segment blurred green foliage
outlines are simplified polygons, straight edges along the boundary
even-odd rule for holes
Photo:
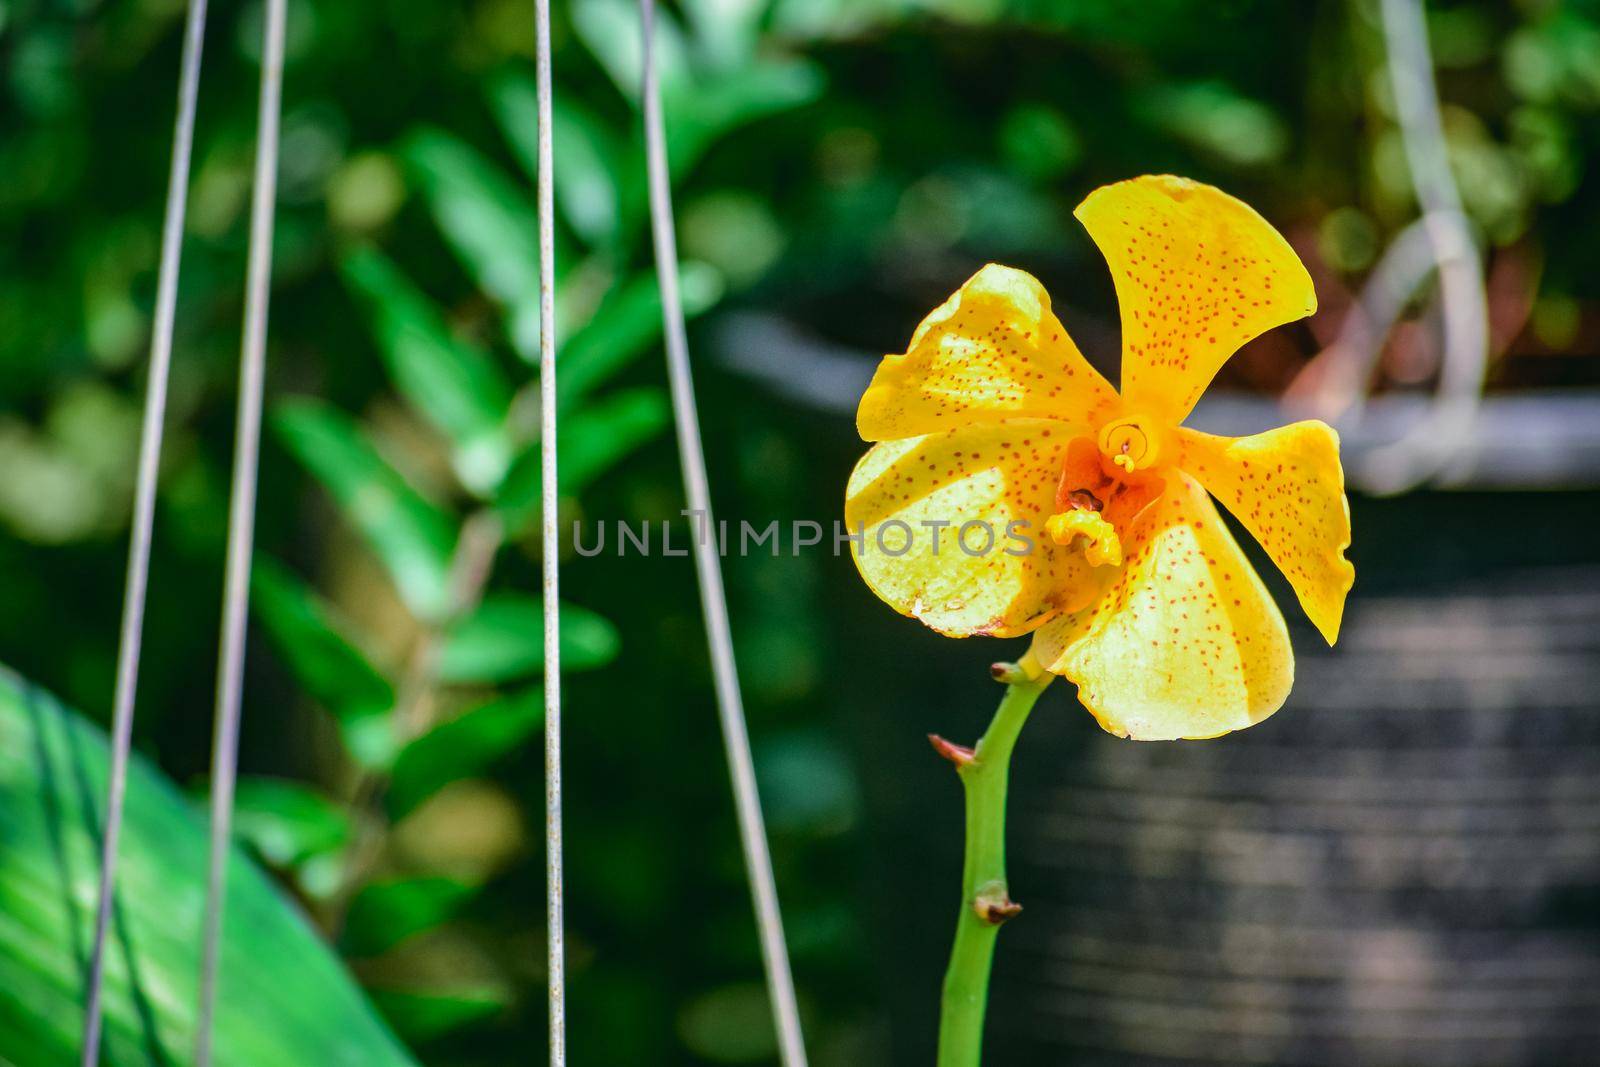
[[[407,0],[345,5],[292,2],[272,328],[270,430],[264,459],[239,834],[316,915],[389,1019],[429,1063],[499,1064],[543,1040],[541,898],[537,565],[536,283],[531,2]],[[1110,285],[1069,212],[1097,183],[1169,170],[1224,184],[1278,222],[1316,270],[1325,308],[1338,308],[1415,208],[1396,130],[1373,0],[1216,0],[686,0],[665,12],[662,70],[689,313],[761,309],[858,349],[886,351],[984,259],[1010,261],[1042,276],[1091,356],[1115,351]],[[93,712],[107,704],[182,17],[180,0],[0,0],[0,658]],[[764,1063],[772,1051],[689,570],[683,560],[571,558],[564,572],[568,726],[573,1049],[577,1063]],[[1496,386],[1594,383],[1600,343],[1600,196],[1600,10],[1588,2],[1457,0],[1428,5],[1452,162],[1491,259],[1491,302],[1505,338]],[[748,702],[801,989],[818,1063],[921,1062],[878,979],[866,806],[885,802],[871,750],[852,752],[859,709],[821,699],[892,684],[879,676],[832,677],[841,613],[876,609],[826,592],[837,559],[758,555],[728,564]],[[568,519],[682,521],[659,355],[660,312],[646,239],[635,6],[626,0],[557,3],[555,37],[562,490]],[[203,789],[254,119],[259,0],[211,12],[140,711],[139,741],[170,773]],[[709,330],[695,337],[702,407],[721,513],[754,519],[831,518],[854,447],[848,426],[775,409],[711,365]],[[1315,322],[1300,340],[1233,363],[1227,385],[1278,390],[1324,335]]]

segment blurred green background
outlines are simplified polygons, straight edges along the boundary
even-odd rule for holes
[[[527,0],[291,2],[254,615],[238,816],[240,838],[323,929],[399,1036],[428,1064],[494,1064],[537,1057],[544,1038],[539,667],[536,412],[530,402],[537,331],[531,4]],[[1283,228],[1317,277],[1322,313],[1251,347],[1224,371],[1222,386],[1276,395],[1300,377],[1390,237],[1417,213],[1390,102],[1375,3],[1151,0],[687,0],[664,12],[664,90],[702,414],[717,508],[727,518],[833,520],[858,444],[847,418],[784,401],[728,367],[729,323],[785,321],[819,344],[864,353],[900,350],[918,319],[988,259],[1038,273],[1091,358],[1114,363],[1115,315],[1109,278],[1069,212],[1097,184],[1164,170],[1222,184]],[[0,0],[0,660],[103,723],[109,702],[183,10],[180,0]],[[577,1064],[767,1064],[773,1052],[689,562],[659,557],[571,559],[564,568],[571,1047]],[[916,746],[943,710],[872,732],[862,711],[894,698],[896,672],[837,650],[897,634],[971,675],[975,717],[991,647],[940,643],[892,626],[845,560],[814,553],[729,560],[731,610],[801,998],[817,1064],[909,1063],[897,1034],[931,1028],[936,988],[891,990],[872,814],[898,785],[873,778],[883,745]],[[1487,257],[1494,391],[1596,385],[1600,343],[1600,4],[1466,1],[1427,5],[1451,158]],[[575,0],[554,10],[564,504],[568,519],[682,521],[645,221],[635,6],[625,0]],[[205,789],[262,8],[215,3],[207,41],[138,719],[137,747],[196,796]],[[1403,333],[1385,355],[1380,388],[1426,386],[1433,371],[1425,342]],[[954,789],[928,817],[956,825]]]

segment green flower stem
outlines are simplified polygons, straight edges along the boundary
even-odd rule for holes
[[[1010,761],[1015,742],[1036,700],[1054,676],[1030,664],[1026,666],[996,665],[995,676],[1009,683],[992,722],[974,750],[967,750],[933,737],[935,748],[957,765],[966,799],[966,835],[961,906],[952,953],[944,982],[937,1067],[977,1067],[980,1063],[991,965],[999,926],[1022,909],[1009,898],[1005,865],[1005,820]]]

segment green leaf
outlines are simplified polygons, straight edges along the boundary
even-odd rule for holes
[[[552,101],[554,193],[558,206],[572,231],[591,246],[608,248],[616,245],[622,214],[623,193],[616,176],[623,172],[620,149],[610,131],[591,112],[565,98]],[[489,96],[510,145],[530,178],[536,179],[538,168],[538,113],[536,87],[532,79],[522,73],[506,73],[493,82]]]
[[[384,952],[410,937],[446,922],[479,889],[475,885],[445,876],[411,879],[399,879],[369,884],[356,895],[347,916],[341,941],[346,953],[356,958],[370,958]]]
[[[760,36],[762,19],[772,5],[768,0],[684,0],[683,9],[696,41],[698,55],[723,68],[744,66],[754,58]]]
[[[674,176],[686,173],[714,143],[740,127],[769,116],[799,107],[818,99],[825,85],[820,69],[808,62],[796,60],[764,60],[697,81],[676,105],[679,118],[669,132],[669,148]]]
[[[543,623],[541,602],[536,598],[515,594],[498,594],[486,598],[474,613],[450,627],[437,667],[440,680],[451,683],[497,683],[521,678],[539,669],[543,663]],[[569,604],[560,605],[562,667],[568,670],[594,669],[611,661],[620,649],[620,638],[611,623],[595,613]]]
[[[579,494],[633,451],[659,435],[672,419],[664,392],[652,386],[617,392],[596,403],[569,414],[560,425],[558,474],[561,492],[571,495]],[[494,503],[511,530],[520,529],[537,514],[542,476],[539,447],[534,443],[516,459]]]
[[[103,731],[8,671],[0,670],[0,1061],[15,1067],[52,1067],[78,1061],[83,1013],[84,954],[92,936],[99,857],[99,814],[103,801],[109,756]],[[104,1065],[111,1067],[188,1063],[192,1044],[207,855],[206,829],[187,798],[137,754],[129,767],[115,919],[106,976]],[[264,1067],[397,1067],[414,1064],[301,913],[241,851],[232,854],[216,1033],[216,1062]]]
[[[333,609],[287,568],[269,557],[257,556],[252,572],[252,607],[302,688],[337,719],[347,749],[365,767],[384,767],[394,755],[389,717],[397,697],[393,686],[354,645]]]
[[[656,55],[667,134],[669,160],[674,176],[688,172],[717,139],[752,121],[809,103],[819,97],[825,84],[819,67],[804,60],[757,56],[737,65],[737,44],[729,41],[695,42],[691,49],[676,21],[663,11],[656,19]],[[642,53],[636,13],[626,0],[588,0],[572,9],[574,29],[626,98],[637,103],[642,69]],[[706,55],[712,60],[695,69],[689,55]],[[730,13],[720,10],[716,17],[726,27]]]
[[[512,313],[511,337],[514,348],[526,359],[535,359],[538,347],[538,263],[536,212],[528,191],[515,184],[502,170],[464,142],[441,130],[427,128],[410,135],[402,150],[445,238],[482,289]]]
[[[565,409],[580,400],[659,342],[663,328],[658,284],[653,274],[638,274],[616,286],[605,296],[589,321],[563,342],[558,357],[557,391],[559,401]],[[720,274],[703,263],[686,262],[681,265],[681,295],[686,316],[694,317],[709,309],[721,298],[723,290]]]
[[[476,776],[498,759],[520,746],[543,722],[543,689],[536,688],[484,703],[438,725],[405,746],[394,763],[386,803],[391,817],[398,820],[450,782]]]
[[[562,492],[573,494],[580,492],[635,449],[658,435],[670,422],[670,407],[662,390],[653,386],[613,392],[602,400],[569,414],[559,433],[561,452],[559,459],[558,478]]]
[[[366,300],[372,313],[379,346],[392,379],[406,400],[452,443],[458,477],[476,493],[490,490],[506,472],[510,449],[505,427],[511,396],[511,387],[489,354],[453,335],[435,306],[412,285],[387,257],[367,247],[347,256],[342,265],[346,282]]]
[[[272,866],[286,869],[293,868],[311,859],[340,850],[351,840],[352,828],[346,812],[324,795],[303,783],[278,778],[253,777],[240,780],[236,785],[234,828],[236,836],[249,844]]]
[[[491,80],[489,87],[489,102],[495,112],[507,141],[529,180],[537,181],[539,166],[539,110],[536,84],[533,78],[521,71],[506,70]],[[562,106],[560,101],[552,100],[552,110]],[[553,192],[559,200],[561,192],[558,186]]]
[[[383,989],[372,991],[373,999],[407,1039],[419,1043],[431,1040],[499,1014],[512,1000],[507,990],[498,985],[465,986],[449,990],[419,991]]]
[[[626,0],[586,0],[572,8],[571,17],[578,36],[611,78],[617,90],[630,100],[638,101],[642,80],[642,45],[637,12]],[[687,45],[674,18],[666,12],[658,12],[656,19],[655,57],[659,82],[664,100],[672,99],[680,93],[689,76]]]
[[[419,493],[379,455],[354,420],[318,400],[301,399],[279,403],[274,424],[286,448],[325,486],[348,520],[362,534],[385,565],[402,598],[413,612],[425,619],[440,617],[447,609],[450,561],[455,537],[454,524],[446,514]]]
[[[739,983],[722,986],[696,996],[680,1010],[677,1026],[678,1035],[699,1062],[721,1064],[759,1063],[769,1061],[776,1051],[776,1040],[768,1020],[770,1012],[765,991],[759,983]]]

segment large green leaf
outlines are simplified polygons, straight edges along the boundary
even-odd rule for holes
[[[104,733],[42,691],[0,668],[0,1062],[13,1067],[53,1067],[77,1061],[82,1024],[85,960],[93,926],[100,820],[109,758]],[[178,790],[138,757],[129,772],[115,920],[107,961],[104,1064],[117,1067],[188,1064],[191,1056],[207,847],[203,821]],[[230,870],[216,1036],[216,1063],[222,1067],[386,1067],[414,1064],[304,917],[243,854],[235,851]]]
[[[324,484],[349,521],[361,532],[383,562],[407,606],[422,618],[439,618],[448,607],[450,562],[455,539],[455,526],[448,515],[426,499],[381,457],[352,418],[323,403],[303,398],[279,404],[274,423],[286,448]]]

